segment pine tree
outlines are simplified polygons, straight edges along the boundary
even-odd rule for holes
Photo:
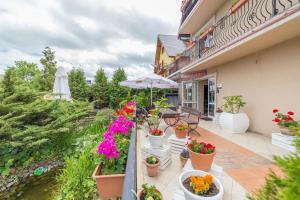
[[[109,85],[107,77],[103,69],[101,67],[96,73],[94,83],[92,86],[92,93],[94,101],[94,104],[96,108],[101,108],[108,107],[109,105]]]
[[[125,72],[123,68],[118,68],[114,73],[111,81],[109,90],[110,96],[110,107],[115,108],[117,108],[122,101],[126,98],[127,98],[128,90],[128,88],[121,86],[120,87],[120,82],[126,80],[127,78]]]
[[[85,75],[82,69],[73,69],[71,70],[68,75],[68,80],[72,98],[79,100],[83,100],[84,101],[88,100],[88,93],[89,87],[86,81]]]
[[[15,68],[13,67],[9,67],[11,68],[8,68],[5,72],[2,82],[3,85],[4,97],[7,97],[13,94],[14,92],[14,88],[17,81],[17,77]]]
[[[41,79],[41,84],[40,89],[43,91],[52,91],[55,78],[56,68],[57,61],[56,63],[55,59],[55,51],[53,51],[50,47],[46,47],[42,53],[43,53],[43,57],[40,60],[40,61],[43,66],[44,67],[43,72]]]

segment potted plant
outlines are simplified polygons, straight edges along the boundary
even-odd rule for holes
[[[148,134],[150,145],[155,148],[159,148],[163,146],[163,142],[164,134],[159,128],[160,123],[162,119],[161,112],[161,110],[166,108],[171,105],[165,102],[168,100],[166,98],[162,98],[157,101],[154,102],[155,108],[150,110],[150,112],[151,116],[147,119],[147,123],[149,127],[149,132]]]
[[[184,194],[186,200],[221,200],[223,196],[224,192],[224,189],[220,181],[215,177],[203,171],[197,170],[192,170],[190,171],[186,171],[182,173],[179,177],[179,185]]]
[[[188,128],[186,125],[182,124],[178,124],[175,128],[175,133],[177,138],[185,138],[187,134]]]
[[[193,168],[197,170],[209,171],[211,167],[213,160],[214,157],[216,153],[215,151],[215,147],[209,143],[199,142],[195,140],[192,140],[188,143],[187,148],[188,146],[189,155]]]
[[[294,117],[294,112],[290,111],[286,114],[280,113],[278,109],[273,109],[273,113],[275,114],[275,118],[273,120],[279,127],[282,134],[287,135],[293,136],[295,135],[295,131],[290,131],[298,127],[298,122],[294,120],[293,115]]]
[[[128,119],[132,117],[132,110],[133,103],[129,102],[122,111],[118,111],[119,115],[115,121],[109,126],[107,131],[103,135],[102,140],[98,147],[99,163],[93,173],[92,176],[96,183],[97,188],[100,198],[103,199],[118,197],[122,196],[126,165],[129,146],[130,141],[129,140],[128,133],[134,125],[132,121]]]
[[[186,163],[189,158],[189,151],[187,149],[183,149],[179,156],[182,168],[183,167],[184,167]]]
[[[144,162],[147,168],[147,172],[149,177],[154,177],[158,175],[158,168],[160,164],[160,162],[158,158],[154,156],[151,156],[147,157],[144,161]]]
[[[163,197],[161,193],[154,185],[150,185],[146,183],[142,185],[142,190],[139,192],[138,197],[139,200],[163,200]]]
[[[245,133],[249,127],[249,119],[246,113],[240,113],[240,109],[246,105],[246,102],[243,101],[242,96],[238,95],[240,96],[228,96],[224,97],[225,101],[226,101],[224,105],[223,104],[223,108],[226,112],[222,112],[220,116],[220,122],[221,128],[229,130],[233,133]]]

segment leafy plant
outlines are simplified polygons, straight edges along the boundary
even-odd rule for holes
[[[149,164],[157,164],[159,161],[160,160],[156,157],[154,156],[150,156],[146,158],[146,162]]]
[[[275,156],[274,159],[277,165],[278,165],[285,175],[285,176],[281,177],[277,175],[271,170],[266,178],[266,182],[264,186],[257,191],[252,195],[249,194],[248,197],[249,200],[290,200],[299,199],[300,193],[300,172],[299,168],[300,164],[300,134],[296,134],[294,143],[296,148],[296,152],[283,157]]]
[[[246,102],[244,102],[241,95],[237,95],[239,96],[228,96],[224,97],[225,101],[226,101],[224,105],[223,106],[224,110],[229,113],[236,114],[234,113],[239,113],[240,109],[241,108],[245,106],[246,104]]]
[[[206,154],[210,154],[214,152],[215,152],[215,146],[214,146],[209,143],[199,142],[197,140],[193,140],[188,144],[188,148],[192,151],[197,153]]]
[[[143,198],[141,199],[146,200],[162,200],[162,197],[160,193],[154,185],[144,184],[142,186],[143,190],[142,192]]]
[[[160,99],[154,102],[155,108],[154,108],[150,110],[151,115],[147,120],[148,125],[150,130],[157,130],[162,119],[161,112],[164,108],[165,109],[171,105],[167,103],[167,99],[165,98],[160,98]]]
[[[181,124],[179,124],[176,126],[176,130],[179,131],[183,131],[188,129],[187,125]]]

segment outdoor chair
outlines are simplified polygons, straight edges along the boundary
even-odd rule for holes
[[[200,133],[196,130],[198,126],[201,116],[201,112],[193,109],[191,108],[186,107],[182,107],[181,110],[182,112],[180,116],[180,120],[186,123],[187,123],[188,127],[188,136],[190,132],[194,131],[198,133],[200,136]]]

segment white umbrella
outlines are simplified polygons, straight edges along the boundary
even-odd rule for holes
[[[53,90],[55,100],[56,99],[65,99],[69,100],[71,99],[70,88],[69,90],[68,80],[68,76],[63,67],[59,66],[57,69],[55,76],[55,80]]]
[[[175,82],[171,80],[158,75],[152,73],[137,79],[125,81],[120,82],[120,85],[125,86],[132,88],[139,89],[150,88],[151,90],[151,106],[152,104],[152,88],[178,88],[178,83]]]

